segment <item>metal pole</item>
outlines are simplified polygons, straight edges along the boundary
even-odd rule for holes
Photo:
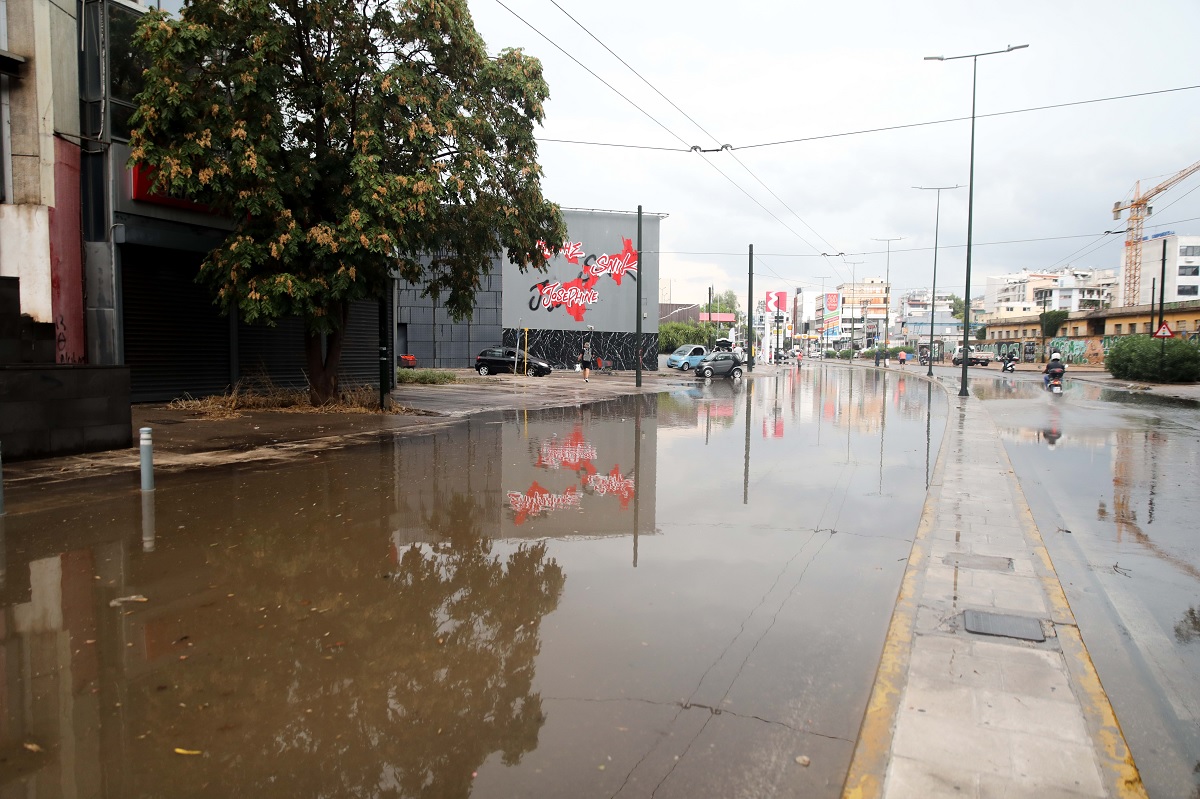
[[[973,187],[975,130],[976,114],[976,94],[977,56],[973,56],[973,60],[971,128],[968,194],[968,221],[964,300],[964,327],[961,366],[961,384],[958,396],[969,397],[968,385],[969,343],[971,312],[971,299],[970,295],[972,258],[973,228]]]
[[[380,298],[378,302],[378,341],[379,363],[379,402],[381,412],[387,410],[387,397],[391,384],[391,380],[389,376],[389,363],[387,339],[388,335],[388,307],[386,299]]]
[[[140,431],[140,457],[141,491],[154,491],[152,427],[142,427]]]
[[[873,240],[886,242],[887,246],[887,255],[885,271],[885,314],[884,343],[885,351],[890,343],[890,245],[891,241],[903,240],[903,237],[892,237],[894,238],[873,239]],[[878,348],[878,335],[876,338],[876,345]]]
[[[643,314],[642,307],[641,255],[642,251],[642,206],[639,204],[637,223],[637,253],[638,275],[635,281],[637,289],[636,294],[637,298],[635,311],[636,319],[635,334],[636,342],[635,351],[636,355],[635,386],[642,387],[643,334],[642,321]]]
[[[754,311],[753,288],[753,244],[749,244],[748,269],[748,309],[747,314],[748,318],[747,329],[748,358],[747,369],[751,373],[753,370],[755,361],[754,352],[753,311]]]
[[[939,232],[940,220],[940,191],[960,188],[958,184],[954,186],[944,187],[913,187],[922,190],[935,190],[937,199],[935,209],[935,243],[934,252],[932,286],[931,291],[930,336],[927,377],[933,377],[934,334],[936,301],[936,282]]]
[[[940,187],[936,193],[937,199],[935,209],[935,240],[931,294],[930,330],[927,377],[933,377],[934,341],[934,337],[936,302],[936,280],[938,249],[938,238],[940,222]]]
[[[2,445],[0,443],[0,518],[5,515],[4,497],[3,486],[3,468]]]
[[[1167,246],[1167,238],[1164,237],[1162,244],[1161,269],[1161,279],[1159,287],[1159,312],[1158,327],[1161,328],[1165,320],[1164,308],[1165,298],[1165,285]]]

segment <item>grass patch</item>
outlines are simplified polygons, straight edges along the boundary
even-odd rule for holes
[[[397,369],[396,384],[439,384],[452,383],[456,381],[456,377],[453,372],[437,369]]]

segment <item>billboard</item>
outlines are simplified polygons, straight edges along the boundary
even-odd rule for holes
[[[829,338],[837,338],[840,334],[840,302],[838,293],[834,292],[823,295],[822,310],[822,321],[825,336]]]
[[[642,287],[642,329],[644,333],[658,333],[659,239],[661,215],[643,213],[641,263],[637,251],[637,214],[624,212],[564,210],[563,215],[569,233],[561,251],[554,256],[546,255],[546,271],[521,271],[516,265],[504,262],[503,270],[502,327],[510,329],[522,327],[544,330],[583,331],[590,326],[605,332],[635,332],[637,316],[636,303],[638,282]]]

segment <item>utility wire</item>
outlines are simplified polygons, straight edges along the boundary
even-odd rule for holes
[[[967,116],[869,129],[762,143],[733,147],[734,150],[752,149],[855,135],[904,129],[970,120],[973,117]],[[974,115],[978,119],[1061,108],[1191,90],[1200,88],[1200,84],[1175,88],[1061,103],[1055,104]]]
[[[717,151],[728,151],[732,148],[728,145],[721,145],[719,139],[673,101],[597,36],[586,26],[562,7],[556,0],[549,1],[577,26],[596,42],[647,86],[694,125],[698,129],[719,145]],[[731,153],[731,157],[773,197],[797,219],[832,250],[838,249],[811,226],[756,174],[738,158]],[[694,145],[690,149],[703,155],[709,151]],[[781,220],[751,196],[752,200],[783,224]],[[793,230],[794,234],[816,251],[818,249]],[[722,171],[721,175],[731,182],[735,182]],[[742,192],[750,196],[740,185],[734,183]]]
[[[729,145],[728,150],[743,150],[844,137],[937,125],[970,120],[972,117],[966,116],[856,130],[792,139],[738,146]],[[976,114],[977,119],[1047,110],[1156,95],[1198,89],[1200,85],[1193,85],[1168,89],[1076,101],[983,114]],[[653,147],[646,145],[615,144],[565,139],[538,138],[538,141],[583,145],[625,147],[647,149],[668,150],[674,152],[686,152],[696,150],[695,145],[686,149],[678,148]]]
[[[599,81],[631,105],[666,132],[686,146],[687,142],[681,137],[636,103],[602,78],[563,48],[518,14],[501,0],[495,0],[499,5],[536,33]]]

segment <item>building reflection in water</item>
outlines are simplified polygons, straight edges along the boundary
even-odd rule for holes
[[[23,512],[19,496],[10,495],[9,516],[0,518],[0,555],[11,570],[3,584],[0,713],[0,794],[32,797],[178,795],[420,795],[436,784],[438,796],[467,796],[474,772],[493,754],[511,765],[536,746],[545,715],[533,682],[542,619],[556,608],[568,576],[546,550],[549,536],[630,536],[654,533],[655,397],[635,397],[601,406],[476,419],[431,433],[327,454],[276,468],[235,468],[161,477],[156,492],[81,493],[57,508]]]

